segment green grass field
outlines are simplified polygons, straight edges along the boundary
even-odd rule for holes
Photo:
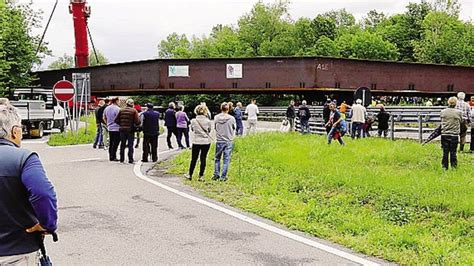
[[[75,145],[80,144],[86,144],[93,143],[96,133],[96,128],[95,119],[91,114],[88,118],[88,123],[87,134],[84,128],[80,128],[77,134],[70,131],[63,133],[51,134],[51,135],[48,141],[48,145],[53,146]],[[83,115],[80,120],[85,123],[85,118]]]
[[[328,147],[324,136],[272,133],[265,133],[236,140],[229,175],[229,181],[224,183],[210,180],[213,169],[213,148],[209,155],[205,182],[192,181],[188,183],[207,196],[286,225],[289,229],[296,229],[349,247],[356,251],[403,264],[453,264],[474,265],[474,260],[474,162],[471,154],[459,154],[459,169],[446,171],[441,170],[441,150],[438,143],[422,146],[414,141],[402,140],[392,141],[375,138],[352,141],[346,137],[347,146],[342,147],[336,142]],[[176,157],[171,163],[170,173],[178,174],[186,173],[191,155],[188,151]]]

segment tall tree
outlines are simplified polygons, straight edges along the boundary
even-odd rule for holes
[[[335,41],[325,36],[321,36],[316,42],[312,48],[310,52],[310,55],[322,56],[339,57],[340,57],[341,53],[341,49],[338,46]]]
[[[461,9],[461,5],[458,0],[432,0],[432,6],[433,10],[439,12],[443,12],[449,15],[453,16],[458,17]]]
[[[399,54],[396,46],[388,41],[385,40],[380,36],[374,33],[367,31],[360,31],[355,34],[345,34],[340,37],[336,40],[336,44],[340,47],[342,56],[348,58],[370,59],[385,60],[395,60],[398,58]]]
[[[414,42],[416,59],[421,62],[430,63],[458,64],[465,65],[474,65],[474,26],[471,22],[464,23],[460,21],[455,17],[443,12],[433,12],[427,15],[423,23],[423,28],[422,39]]]
[[[214,40],[213,43],[214,47],[215,57],[241,57],[250,52],[245,51],[250,48],[244,46],[240,40],[238,34],[237,30],[236,30],[230,26],[225,26],[219,25],[214,27],[212,31],[210,37]]]
[[[294,25],[289,23],[282,24],[280,33],[270,40],[264,40],[260,47],[260,55],[265,56],[291,56],[296,54],[298,50],[297,43],[293,35]]]
[[[167,36],[166,40],[162,40],[158,46],[158,53],[160,58],[191,58],[191,44],[185,34],[179,35],[177,33],[173,33]]]
[[[89,53],[89,66],[93,66],[104,65],[109,63],[109,61],[103,53],[97,50],[96,52],[97,56],[97,59],[93,50],[90,50]]]
[[[332,10],[323,14],[323,16],[328,18],[334,21],[336,27],[339,35],[352,31],[354,26],[356,25],[356,21],[354,16],[344,8],[345,9],[333,10]]]
[[[295,22],[293,29],[293,38],[295,41],[295,45],[296,55],[303,55],[307,54],[317,40],[312,27],[312,23],[311,19],[302,17]]]
[[[311,27],[314,33],[315,38],[317,41],[320,37],[325,36],[330,39],[334,40],[337,34],[336,23],[332,18],[323,16],[324,15],[317,15],[311,22]]]
[[[381,23],[376,29],[376,33],[382,36],[386,40],[396,45],[400,53],[398,60],[409,61],[416,61],[414,54],[414,48],[413,44],[421,39],[421,34],[423,30],[422,25],[423,21],[428,13],[432,11],[430,4],[424,1],[420,3],[410,3],[407,7],[407,11],[403,14],[394,15],[387,20]]]
[[[75,63],[74,56],[71,56],[67,54],[64,54],[64,55],[60,57],[56,60],[51,63],[48,67],[48,69],[55,70],[61,69],[74,68],[75,67]],[[94,66],[108,64],[108,60],[100,51],[96,51],[97,53],[97,60],[94,53],[91,49],[89,52],[89,66]]]
[[[53,70],[66,69],[70,68],[74,68],[75,65],[74,58],[75,57],[65,54],[63,56],[54,61],[50,64],[49,63],[48,69]]]
[[[33,28],[39,27],[39,22],[41,19],[40,13],[31,8],[31,3],[25,4],[17,4],[13,1],[0,0],[0,92],[1,95],[6,87],[19,86],[27,85],[33,80],[30,71],[34,64],[41,62],[36,53],[39,38],[32,33]],[[47,52],[46,46],[42,46],[39,52]]]
[[[383,22],[387,19],[384,13],[383,12],[379,12],[375,10],[370,10],[367,15],[363,20],[364,28],[369,29],[375,29],[379,24]]]
[[[262,55],[260,51],[260,46],[265,42],[271,42],[280,34],[285,31],[286,24],[289,20],[288,8],[289,2],[287,1],[278,1],[272,4],[265,5],[261,0],[255,4],[250,13],[246,14],[239,18],[238,22],[239,28],[239,37],[243,44],[244,45],[250,48],[250,54],[247,56],[257,56]]]

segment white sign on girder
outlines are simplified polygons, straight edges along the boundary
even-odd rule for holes
[[[168,74],[169,77],[189,77],[189,66],[187,65],[171,65],[167,68],[169,69]]]
[[[227,64],[226,67],[226,78],[229,79],[241,78],[243,77],[242,64]]]

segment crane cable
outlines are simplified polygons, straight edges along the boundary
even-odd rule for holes
[[[94,54],[96,59],[97,65],[101,65],[100,64],[97,53],[95,47],[92,37],[91,33],[89,29],[88,22],[86,25],[90,41],[91,41],[92,46]]]
[[[40,40],[36,51],[35,56],[37,56],[42,44],[44,38],[48,28],[51,20],[56,9],[58,2],[58,0],[56,0],[55,4],[54,5],[53,9],[48,20],[47,24]]]

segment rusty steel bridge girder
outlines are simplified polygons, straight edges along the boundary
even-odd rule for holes
[[[93,95],[133,95],[148,94],[152,95],[208,93],[223,93],[227,94],[240,93],[262,94],[351,93],[357,88],[363,86],[371,88],[374,94],[411,95],[451,95],[461,90],[470,95],[474,95],[474,67],[366,60],[319,57],[263,57],[259,58],[225,58],[203,59],[159,59],[113,64],[92,67],[42,71],[35,72],[38,78],[38,85],[49,87],[62,78],[71,79],[72,73],[91,72],[91,87]],[[229,76],[229,66],[240,67],[242,71]]]

